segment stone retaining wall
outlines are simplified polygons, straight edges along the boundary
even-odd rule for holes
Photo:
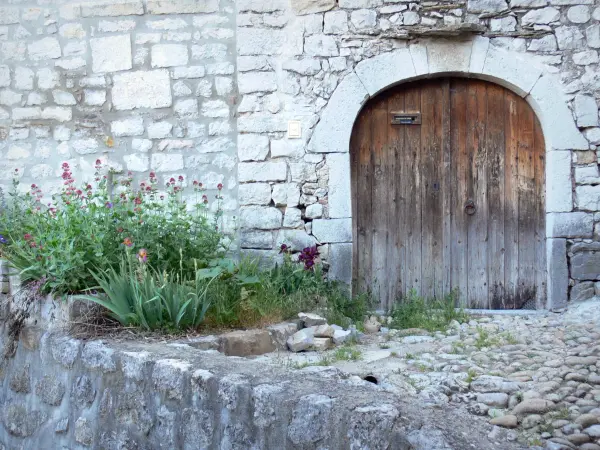
[[[507,449],[504,444],[487,443],[485,425],[479,424],[473,432],[473,422],[467,423],[455,413],[441,409],[422,410],[420,404],[405,400],[357,377],[352,377],[332,367],[313,367],[292,371],[284,365],[275,366],[237,357],[227,357],[214,350],[202,351],[181,343],[116,342],[74,339],[39,316],[34,314],[21,332],[16,353],[0,363],[0,449],[174,449],[357,449],[435,450],[468,448],[472,442],[478,448]],[[6,298],[2,297],[0,348],[3,354],[8,341],[4,321],[7,315]]]

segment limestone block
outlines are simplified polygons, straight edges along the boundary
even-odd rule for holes
[[[304,58],[297,60],[298,59],[288,60],[284,61],[282,65],[283,70],[294,72],[303,75],[315,75],[321,71],[321,63],[318,59],[314,58]]]
[[[546,24],[559,20],[560,16],[560,11],[553,7],[547,7],[539,9],[531,10],[524,15],[521,20],[523,25]]]
[[[149,140],[150,139],[160,139],[165,138],[171,136],[171,132],[173,128],[173,126],[170,122],[162,121],[160,122],[156,122],[148,125],[147,130]]]
[[[152,46],[151,51],[151,63],[152,67],[164,67],[183,66],[187,65],[189,58],[187,45],[178,44],[161,44]]]
[[[488,50],[483,69],[484,74],[495,77],[498,83],[510,89],[523,96],[530,92],[542,74],[542,70],[524,58],[516,57],[513,52],[508,52],[500,48],[491,45]],[[528,67],[527,71],[522,70],[525,65]]]
[[[306,207],[305,213],[305,217],[308,219],[317,219],[322,217],[323,213],[323,205],[319,203],[315,203]]]
[[[355,69],[356,74],[370,95],[373,96],[384,89],[401,79],[415,76],[415,71],[410,53],[407,49],[401,49],[391,52],[382,54],[372,58],[363,61],[358,64]],[[335,92],[330,102],[334,100]],[[358,100],[358,93],[356,97]]]
[[[557,28],[556,27],[555,32],[557,39],[558,46],[560,50],[581,50],[584,46],[584,36],[577,26],[561,26]]]
[[[595,48],[600,48],[600,25],[596,24],[597,25],[592,25],[586,28],[586,35],[588,47]]]
[[[578,283],[571,288],[570,295],[570,302],[578,302],[587,300],[591,298],[595,295],[595,291],[594,282],[590,281],[582,282]]]
[[[238,177],[240,182],[267,181],[285,181],[287,177],[287,166],[285,162],[241,162],[238,167]]]
[[[111,132],[115,137],[130,136],[138,136],[144,134],[144,128],[143,119],[140,117],[133,117],[125,119],[111,122]]]
[[[259,92],[272,92],[277,90],[277,84],[275,72],[246,72],[238,74],[238,89],[241,94],[245,94]]]
[[[467,11],[473,13],[487,13],[500,12],[508,9],[506,2],[502,1],[494,0],[468,0],[467,5]]]
[[[571,151],[553,151],[547,153],[546,176],[546,212],[570,212],[573,207],[571,172]]]
[[[113,16],[140,15],[144,14],[144,9],[142,0],[86,0],[81,5],[81,13],[82,17],[98,17]]]
[[[52,69],[48,68],[42,68],[37,71],[37,76],[38,88],[44,90],[55,88],[59,85],[59,78],[60,76],[58,72]]]
[[[214,118],[219,117],[229,117],[230,112],[229,107],[225,101],[221,100],[211,100],[209,101],[203,101],[202,103],[201,114],[205,117],[210,117]]]
[[[358,29],[371,28],[375,27],[377,23],[377,15],[376,11],[368,9],[362,9],[358,10],[352,11],[351,16],[351,21],[354,27]]]
[[[303,230],[281,230],[277,236],[275,247],[280,248],[282,244],[285,244],[293,250],[296,251],[300,251],[308,247],[313,247],[316,245],[316,241],[313,237],[309,235]],[[286,215],[287,217],[287,212],[290,208],[286,209]]]
[[[58,39],[51,37],[46,37],[39,40],[29,43],[27,47],[29,58],[35,61],[60,58],[62,53],[60,45]]]
[[[84,89],[84,102],[86,105],[97,106],[102,106],[106,101],[106,90],[88,89]]]
[[[267,136],[252,134],[240,134],[238,137],[238,157],[240,161],[263,161],[266,157],[269,151],[269,140]]]
[[[537,39],[532,39],[527,49],[533,52],[547,52],[556,51],[557,47],[556,37],[553,35],[546,35],[541,38]]]
[[[517,23],[515,17],[509,16],[496,19],[490,19],[490,30],[498,32],[515,32]]]
[[[249,183],[247,184],[241,184],[238,189],[238,200],[240,205],[268,205],[271,201],[271,186],[267,183]]]
[[[70,144],[71,149],[76,153],[82,155],[92,154],[97,153],[99,145],[97,140],[93,138],[89,138],[85,139],[79,139],[71,141]]]
[[[328,154],[326,158],[329,169],[328,193],[329,213],[329,218],[340,218],[351,217],[351,194],[350,165],[349,154]]]
[[[369,95],[359,77],[353,72],[346,76],[337,88],[331,97],[327,108],[321,116],[321,120],[318,124],[309,143],[309,151],[317,153],[348,152],[351,132],[354,122],[359,111],[369,97]]]
[[[516,8],[529,8],[542,7],[547,5],[548,4],[548,0],[511,0],[510,3],[511,7]]]
[[[10,69],[8,66],[4,65],[0,65],[0,87],[6,87],[10,86],[11,80],[11,76]]]
[[[287,27],[285,31],[281,30],[264,29],[245,27],[243,28],[238,28],[236,37],[237,43],[238,56],[251,55],[276,55],[284,53],[287,55],[301,55],[303,52],[303,32],[302,28],[296,27],[293,28]]]
[[[204,66],[189,66],[187,67],[178,67],[173,69],[173,79],[190,78],[201,78],[205,76],[206,70]]]
[[[298,206],[299,201],[300,197],[300,190],[298,184],[294,183],[279,183],[274,185],[273,184],[272,194],[272,198],[276,206],[286,206],[293,207]]]
[[[125,163],[128,170],[135,172],[146,172],[149,168],[149,157],[144,154],[130,154],[124,156],[123,159]]]
[[[330,244],[329,249],[329,259],[328,261],[330,265],[329,274],[330,279],[337,280],[349,285],[352,280],[352,243],[340,243],[338,244]]]
[[[300,140],[294,140],[282,139],[280,140],[272,140],[270,144],[271,154],[272,158],[284,157],[299,158],[305,155],[304,147],[304,143]]]
[[[592,213],[580,212],[568,212],[566,213],[548,213],[546,217],[546,236],[550,238],[553,237],[574,238],[578,237],[583,238],[587,238],[592,237],[593,232],[594,218]]]
[[[332,347],[333,345],[332,339],[330,337],[324,338],[315,337],[313,341],[313,349],[316,351],[324,351]]]
[[[173,108],[175,115],[179,117],[188,118],[194,119],[199,117],[198,106],[198,101],[194,98],[189,99],[179,100],[174,103]],[[216,117],[214,116],[208,116],[211,117]],[[209,114],[204,114],[207,116]],[[227,112],[228,115],[228,109]]]
[[[562,92],[560,82],[554,75],[548,74],[544,74],[535,84],[530,93],[531,99],[534,101],[529,101],[537,116],[540,120],[543,130],[547,148],[562,150],[582,149],[589,150],[589,145],[575,125],[572,114],[567,105],[567,100]],[[547,168],[547,181],[552,175],[552,171]],[[548,182],[546,187],[552,187],[552,183]],[[559,167],[557,173],[563,173]]]
[[[269,231],[244,230],[241,232],[240,243],[242,248],[251,249],[273,249],[273,233]]]
[[[14,73],[14,88],[21,90],[32,90],[34,87],[34,73],[31,69],[24,67],[16,67]],[[0,66],[0,86],[2,83],[3,71]],[[6,76],[6,69],[4,72],[4,76]],[[8,67],[5,68],[8,69]]]
[[[383,0],[339,0],[339,7],[343,9],[352,9],[371,8],[375,8],[380,6],[383,4]]]
[[[81,359],[85,367],[92,370],[98,370],[105,373],[116,371],[116,364],[114,356],[114,350],[107,346],[101,341],[90,341],[84,345],[82,352]]]
[[[241,207],[240,212],[241,226],[244,228],[266,230],[277,229],[281,227],[283,218],[281,211],[273,207],[251,206]]]
[[[159,108],[171,106],[172,102],[171,89],[168,70],[163,70],[141,71],[137,71],[118,74],[114,75],[113,80],[112,99],[115,109],[120,110],[129,110],[137,108]]]
[[[575,53],[572,55],[574,63],[578,65],[583,65],[585,66],[598,63],[599,61],[598,52],[595,50],[586,51]]]
[[[567,16],[568,20],[574,23],[580,24],[588,22],[590,20],[591,16],[589,7],[584,5],[579,5],[571,7],[567,10]]]
[[[201,1],[193,0],[171,0],[167,1],[161,0],[147,0],[147,14],[186,14],[209,13],[218,12],[219,0],[205,0]]]
[[[114,72],[124,70],[128,70],[132,68],[131,40],[129,34],[97,38],[90,39],[90,44],[92,55],[92,68],[94,72]]]
[[[304,15],[317,13],[332,10],[336,5],[336,0],[291,0],[291,5],[294,12],[299,15]]]
[[[600,211],[600,185],[584,185],[580,186],[577,186],[575,194],[576,198],[576,203],[577,207],[581,210],[592,211]]]
[[[152,155],[151,164],[151,168],[158,172],[170,172],[174,171],[183,170],[184,166],[183,156],[180,154],[168,154],[156,153]]]
[[[235,3],[239,12],[271,13],[278,11],[283,11],[287,9],[287,2],[284,0],[240,0]]]
[[[298,324],[294,322],[285,322],[269,326],[267,328],[275,344],[279,350],[283,350],[287,349],[286,340],[291,336],[298,331]]]
[[[321,243],[335,243],[352,242],[352,218],[341,218],[339,219],[317,219],[312,221],[312,232],[316,239]]]
[[[286,343],[289,350],[293,352],[297,352],[309,349],[313,345],[314,341],[314,330],[311,328],[306,328],[298,331],[288,338]]]
[[[253,355],[260,355],[275,351],[276,348],[268,330],[262,329],[258,330],[239,330],[228,333],[222,334],[219,339],[219,351],[228,356],[239,356],[241,357]]]
[[[338,10],[325,13],[324,18],[324,30],[323,30],[325,34],[345,34],[348,30],[348,17],[347,12],[342,10]]]
[[[250,115],[239,117],[237,123],[239,132],[244,133],[270,133],[279,131],[283,132],[287,131],[287,121],[280,117],[275,117],[271,114],[267,115],[261,114],[254,114]]]
[[[0,25],[18,24],[20,20],[19,19],[19,12],[20,12],[18,7],[10,7],[2,6],[0,9]]]
[[[285,211],[283,226],[290,228],[296,228],[301,227],[304,223],[302,220],[302,216],[301,212],[298,208],[288,207]]]
[[[14,108],[12,112],[12,120],[34,120],[42,118],[42,112],[41,108],[37,107],[29,107],[25,108]]]
[[[547,238],[546,243],[548,274],[548,303],[547,307],[550,309],[558,309],[566,306],[568,296],[569,270],[567,262],[566,247],[566,239],[561,239]]]
[[[579,127],[594,127],[598,126],[598,106],[594,97],[587,95],[579,94],[575,96],[574,103],[574,109],[578,128]]]
[[[598,166],[597,163],[591,166],[575,166],[575,182],[578,184],[600,184],[600,174],[598,170]],[[596,160],[596,158],[593,159]]]
[[[310,56],[323,56],[327,57],[332,56],[338,56],[339,54],[337,44],[335,40],[332,36],[326,35],[321,35],[317,34],[309,36],[305,39],[304,48],[305,53]]]

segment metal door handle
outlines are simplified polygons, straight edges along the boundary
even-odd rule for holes
[[[474,215],[476,211],[476,209],[475,202],[472,200],[467,200],[464,207],[464,210],[467,215]]]

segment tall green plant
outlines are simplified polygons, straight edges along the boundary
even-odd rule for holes
[[[201,183],[193,181],[194,199],[184,199],[183,194],[183,177],[168,179],[164,191],[159,189],[156,175],[151,172],[149,180],[134,187],[131,175],[113,182],[111,173],[105,174],[106,169],[98,159],[96,163],[95,181],[91,184],[86,182],[77,189],[69,164],[63,163],[64,189],[54,197],[50,205],[42,205],[42,189],[33,183],[29,192],[21,195],[17,180],[8,199],[0,198],[0,230],[2,253],[20,273],[24,281],[44,279],[43,291],[60,294],[84,291],[96,283],[89,271],[93,268],[111,268],[117,270],[125,250],[145,250],[149,264],[160,271],[184,271],[189,278],[194,276],[195,267],[205,267],[223,251],[219,229],[221,185],[217,186],[217,212],[213,217],[208,212],[208,198]]]
[[[207,295],[208,288],[215,277],[210,280],[198,275],[190,282],[186,282],[182,274],[175,275],[154,270],[141,261],[139,265],[133,264],[130,257],[122,260],[118,270],[112,269],[91,273],[97,282],[98,295],[87,295],[80,298],[99,304],[107,309],[111,316],[126,326],[137,326],[147,330],[164,329],[195,329],[202,323],[210,306],[210,301]]]

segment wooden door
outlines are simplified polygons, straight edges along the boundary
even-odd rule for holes
[[[386,309],[412,289],[425,298],[440,298],[454,289],[458,290],[461,304],[474,308],[511,309],[540,306],[546,294],[544,141],[538,120],[529,106],[521,97],[502,87],[485,81],[462,78],[444,78],[415,82],[395,87],[370,100],[361,112],[354,126],[351,142],[352,187],[354,236],[353,265],[355,289],[362,291],[370,290]],[[393,119],[404,123],[392,124]]]

